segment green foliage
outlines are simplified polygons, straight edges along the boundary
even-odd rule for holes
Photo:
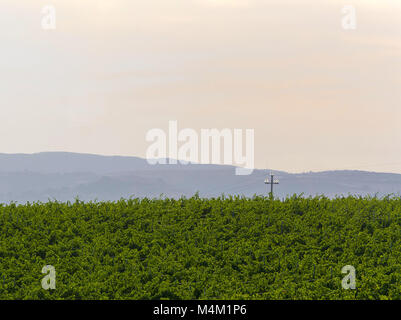
[[[189,199],[132,199],[113,202],[36,203],[23,205],[0,205],[0,299],[401,299],[401,248],[401,198],[389,197],[382,199],[374,197],[345,197],[330,199],[324,197],[306,198],[295,196],[280,201],[262,197],[227,197],[203,199],[196,196]],[[41,288],[42,268],[46,265],[53,265],[56,270],[56,289],[47,291]],[[343,290],[341,268],[350,264],[356,268],[356,290]]]

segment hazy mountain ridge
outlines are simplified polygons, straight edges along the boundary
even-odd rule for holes
[[[255,170],[250,176],[236,176],[234,166],[205,165],[149,165],[146,160],[135,157],[105,156],[62,152],[46,152],[35,154],[0,154],[0,202],[16,201],[23,203],[27,201],[46,201],[53,198],[60,201],[73,200],[76,196],[83,200],[115,200],[132,196],[143,197],[158,197],[162,194],[169,197],[192,196],[196,192],[205,197],[234,194],[249,196],[256,194],[267,194],[268,188],[263,182],[266,176],[267,170]],[[280,197],[302,193],[306,196],[320,194],[329,196],[353,194],[364,195],[369,194],[374,195],[399,194],[401,189],[401,174],[368,172],[364,171],[334,171],[299,173],[293,174],[280,171],[274,171],[281,183],[275,187],[275,195]]]

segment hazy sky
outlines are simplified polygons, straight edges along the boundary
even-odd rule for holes
[[[358,1],[322,0],[133,0],[0,0],[0,118],[0,153],[30,153],[44,151],[65,151],[117,155],[145,156],[149,142],[145,141],[146,132],[154,127],[167,130],[168,120],[178,120],[179,129],[188,128],[238,128],[255,130],[255,156],[257,168],[268,167],[293,172],[338,169],[359,169],[401,173],[401,0],[363,0]],[[344,30],[341,25],[343,5],[355,5],[357,16],[357,30]],[[51,4],[57,9],[56,30],[42,30],[42,7]]]

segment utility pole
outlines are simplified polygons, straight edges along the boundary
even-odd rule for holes
[[[273,185],[275,184],[279,184],[279,180],[278,179],[274,179],[274,176],[271,172],[270,174],[270,180],[269,182],[269,178],[266,178],[264,182],[266,184],[270,184],[271,188],[270,186],[270,197],[273,198]]]

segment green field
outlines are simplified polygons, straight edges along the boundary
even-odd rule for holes
[[[135,199],[107,202],[38,203],[22,205],[0,205],[0,299],[401,299],[401,199],[393,196],[382,199],[374,197],[303,198],[296,196],[282,200],[273,200],[264,197],[244,198],[222,197],[214,199],[203,199],[196,196],[188,199]],[[56,289],[42,289],[42,267],[50,264],[56,269]],[[356,268],[356,289],[342,289],[341,281],[346,275],[340,271],[346,264]]]

